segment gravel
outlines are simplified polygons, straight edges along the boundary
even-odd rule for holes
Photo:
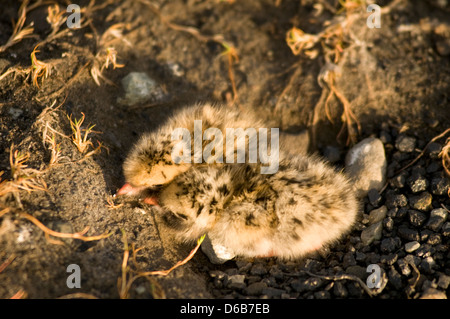
[[[383,185],[371,186],[364,189],[365,194],[361,199],[361,216],[355,225],[354,230],[339,242],[326,249],[323,253],[310,255],[299,261],[283,261],[272,258],[248,260],[234,259],[220,265],[211,265],[215,272],[210,272],[211,286],[215,296],[223,298],[270,298],[283,299],[290,298],[313,299],[346,298],[371,298],[356,279],[357,277],[365,283],[369,275],[367,268],[371,263],[379,266],[383,274],[382,289],[371,290],[375,298],[445,298],[450,284],[450,254],[449,250],[450,228],[449,211],[450,199],[447,193],[450,187],[450,178],[445,174],[439,154],[443,145],[436,142],[430,144],[423,156],[408,168],[401,170],[414,159],[428,142],[412,134],[396,133],[385,124],[380,134],[380,139],[371,139],[361,142],[362,146],[372,143],[382,143],[388,167]],[[339,162],[336,157],[339,150],[325,147],[324,149],[330,161]],[[370,175],[365,165],[358,174],[359,180],[370,179]],[[379,176],[381,165],[375,165]],[[347,155],[347,170],[351,156]],[[363,147],[359,155],[366,154]],[[352,279],[341,279],[345,276]]]

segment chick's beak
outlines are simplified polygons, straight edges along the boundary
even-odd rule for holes
[[[144,187],[134,187],[129,184],[130,183],[125,183],[119,190],[116,194],[116,196],[126,195],[128,196],[132,196],[143,195],[141,194],[146,192],[144,192],[146,188]],[[158,200],[156,196],[146,196],[143,201],[147,204],[154,206],[158,206]]]
[[[138,187],[134,187],[129,184],[130,183],[125,183],[119,190],[116,194],[117,196],[126,195],[131,196],[138,195],[142,190],[142,189]]]

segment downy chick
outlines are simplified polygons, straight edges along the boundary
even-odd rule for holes
[[[253,127],[257,132],[258,128],[266,127],[262,121],[256,118],[254,114],[248,111],[243,112],[234,108],[206,103],[190,106],[177,112],[163,125],[157,131],[145,134],[140,139],[133,147],[125,161],[123,167],[126,183],[119,191],[118,195],[126,194],[133,195],[139,194],[143,190],[168,183],[180,174],[188,170],[191,166],[203,165],[207,163],[213,163],[220,159],[225,163],[226,159],[226,128],[241,128],[245,130]],[[181,143],[191,143],[187,147],[191,149],[190,162],[184,161],[176,164],[172,155],[175,146],[180,143],[177,136],[173,140],[172,136],[177,128],[186,128],[189,133],[189,142],[182,141]],[[209,136],[204,132],[211,128],[215,128],[222,132],[222,136],[217,136],[213,139],[204,138]],[[201,134],[194,134],[195,120],[201,120]],[[246,163],[248,158],[250,151],[257,152],[246,140]],[[212,152],[206,154],[202,151],[208,146]],[[196,158],[202,159],[200,163],[196,163]],[[232,156],[236,159],[237,154],[235,152]],[[202,147],[196,147],[196,143]],[[270,132],[268,138],[270,141]]]
[[[195,166],[175,178],[161,190],[159,200],[162,220],[173,230],[177,241],[188,242],[194,241],[206,233],[212,241],[239,256],[250,257],[266,257],[273,256],[285,259],[295,259],[333,243],[350,230],[355,221],[359,206],[348,179],[341,173],[336,171],[318,158],[307,156],[282,158],[277,174],[261,175],[256,166],[243,164]]]

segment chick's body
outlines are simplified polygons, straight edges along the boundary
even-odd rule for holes
[[[346,177],[330,167],[318,158],[306,156],[298,157],[286,157],[281,159],[278,172],[271,175],[261,175],[257,167],[244,164],[233,164],[220,167],[212,165],[193,167],[177,177],[162,190],[160,197],[162,216],[167,225],[175,230],[175,236],[181,241],[194,241],[206,232],[212,241],[232,251],[237,255],[253,257],[275,256],[287,259],[301,257],[337,240],[345,233],[349,231],[355,220],[358,209],[358,203]]]

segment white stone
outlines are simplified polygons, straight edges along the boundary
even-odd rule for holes
[[[202,243],[201,247],[202,251],[206,254],[211,262],[211,263],[216,264],[222,264],[229,260],[230,260],[235,257],[235,254],[227,248],[221,245],[212,242],[209,237],[210,236],[206,235]]]
[[[405,251],[409,253],[410,253],[416,250],[420,247],[420,243],[416,241],[411,241],[413,242],[409,242],[405,244]]]
[[[347,154],[345,161],[346,169],[347,174],[351,177],[354,183],[354,188],[357,196],[362,197],[367,196],[368,190],[373,189],[380,190],[384,185],[386,181],[386,175],[387,163],[383,144],[379,138],[366,138],[351,148]]]

